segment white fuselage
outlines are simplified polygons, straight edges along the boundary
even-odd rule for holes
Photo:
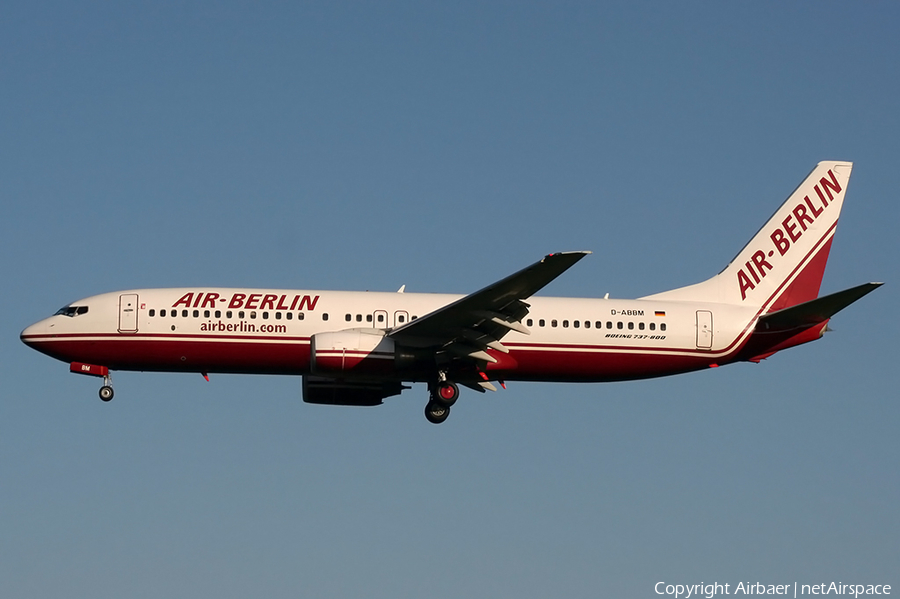
[[[391,330],[461,298],[446,294],[226,289],[143,289],[97,295],[71,304],[75,308],[88,308],[81,314],[58,314],[30,326],[21,334],[24,341],[38,350],[64,361],[102,364],[114,370],[305,374],[310,372],[310,338],[318,333],[361,328]],[[653,377],[733,362],[752,331],[759,310],[735,305],[671,301],[541,297],[529,298],[530,312],[522,322],[531,332],[530,336],[512,330],[502,341],[510,353],[491,352],[499,360],[486,366],[491,378],[510,380],[603,381]]]

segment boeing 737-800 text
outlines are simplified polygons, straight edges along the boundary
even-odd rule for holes
[[[663,376],[744,361],[757,362],[781,350],[821,338],[832,315],[881,285],[873,282],[822,297],[817,297],[853,165],[846,162],[821,162],[721,273],[701,283],[633,300],[543,297],[533,295],[590,252],[559,252],[467,296],[432,294],[212,288],[144,289],[100,294],[73,303],[22,331],[21,341],[41,352],[70,364],[70,371],[104,378],[99,397],[108,402],[112,397],[111,370],[302,375],[304,401],[318,404],[374,406],[406,389],[405,382],[427,382],[430,396],[424,412],[431,423],[444,422],[458,397],[460,385],[483,392],[507,381],[604,382]]]

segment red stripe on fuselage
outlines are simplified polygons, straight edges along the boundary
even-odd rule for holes
[[[236,337],[214,338],[185,335],[156,335],[126,336],[97,334],[93,335],[51,336],[36,336],[23,340],[39,351],[63,361],[80,361],[108,366],[112,370],[215,372],[259,374],[298,374],[309,370],[309,338],[302,337],[275,340],[271,338],[255,337],[251,339]]]
[[[55,338],[34,343],[34,348],[63,361],[79,360],[90,363],[103,364],[114,370],[122,370],[299,375],[309,373],[310,349],[308,340],[295,343],[242,342],[238,340],[226,340],[164,337],[160,336],[152,340],[121,336],[98,337],[89,341]],[[527,346],[509,351],[519,366],[514,371],[497,372],[509,380],[583,381],[597,382],[651,377],[706,368],[710,360],[708,354],[699,352],[695,354],[682,350],[682,355],[666,355],[654,350],[597,346],[579,346],[542,344],[534,347]]]

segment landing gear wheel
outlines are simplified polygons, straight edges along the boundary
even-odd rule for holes
[[[425,416],[428,421],[433,424],[442,424],[449,416],[450,412],[450,408],[436,401],[432,400],[427,403],[425,410]]]
[[[448,381],[444,381],[437,384],[437,385],[432,396],[432,400],[448,408],[454,405],[459,396],[459,388],[455,383]]]
[[[112,386],[105,385],[100,388],[99,392],[99,396],[102,401],[107,402],[111,401],[114,396],[114,392]]]

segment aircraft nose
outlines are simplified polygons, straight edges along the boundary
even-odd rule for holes
[[[47,334],[49,332],[46,320],[42,320],[27,327],[20,333],[20,340],[30,347],[33,347],[37,337],[43,334]]]

